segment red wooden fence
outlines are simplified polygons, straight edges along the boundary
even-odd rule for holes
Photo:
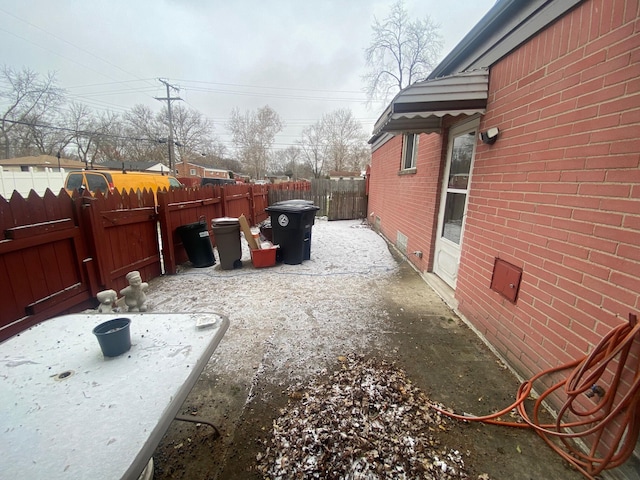
[[[127,285],[126,274],[133,270],[138,270],[143,278],[148,279],[161,275],[160,250],[158,243],[158,222],[153,191],[144,190],[143,192],[115,193],[103,196],[99,191],[94,198],[87,193],[81,197],[73,196],[79,214],[80,226],[85,232],[88,240],[88,247],[96,270],[98,291],[106,288],[118,291]]]
[[[94,263],[88,253],[85,232],[78,225],[77,212],[72,201],[64,191],[57,197],[48,189],[42,198],[33,192],[25,199],[15,192],[9,201],[0,197],[0,252],[0,341],[66,309],[85,304],[93,298],[95,293],[89,286],[93,283],[89,278]]]
[[[177,231],[177,227],[204,220],[212,240],[211,219],[225,216],[223,199],[225,194],[226,187],[208,185],[202,188],[189,188],[158,193],[158,203],[161,234],[163,249],[165,273],[176,274],[176,266],[187,261],[187,255]]]
[[[277,184],[269,185],[270,190],[288,190],[307,191],[311,190],[312,183],[308,181],[297,181],[295,182],[285,182]]]
[[[177,265],[186,261],[187,257],[176,230],[179,226],[204,220],[210,230],[212,219],[224,216],[238,217],[242,214],[254,225],[265,219],[269,186],[245,184],[180,189],[157,193],[157,206],[152,192],[133,192],[91,196],[87,191],[81,196],[76,192],[72,198],[62,189],[57,196],[48,190],[42,198],[33,192],[25,199],[16,193],[8,200],[0,197],[0,341],[52,316],[97,306],[95,296],[100,290],[111,289],[118,291],[126,286],[125,276],[129,271],[138,270],[145,281],[161,275],[164,262],[165,273],[175,273]]]

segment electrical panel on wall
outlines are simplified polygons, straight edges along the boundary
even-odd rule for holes
[[[495,260],[491,285],[491,289],[499,293],[512,303],[516,303],[522,276],[522,269],[499,258],[496,258]]]

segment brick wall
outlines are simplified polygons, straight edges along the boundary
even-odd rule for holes
[[[374,222],[376,217],[380,218],[380,231],[389,241],[396,243],[398,231],[408,238],[407,252],[423,251],[422,259],[415,255],[409,254],[408,258],[421,270],[427,270],[432,264],[434,237],[437,222],[442,158],[446,139],[441,135],[433,133],[419,135],[415,173],[401,174],[402,136],[398,135],[386,143],[376,151],[371,163],[370,192],[368,208],[370,223]]]
[[[476,152],[462,256],[456,292],[460,310],[525,377],[582,355],[614,326],[626,320],[629,312],[640,312],[640,90],[640,14],[638,2],[619,0],[595,0],[586,2],[491,68],[488,109],[480,128],[499,127],[502,134],[493,146],[479,144]],[[495,257],[504,259],[524,269],[519,297],[515,305],[489,289]]]
[[[228,171],[224,170],[209,168],[202,166],[194,164],[178,162],[176,165],[176,171],[179,176],[191,176],[191,170],[195,170],[194,176],[200,177],[215,178],[229,178]]]

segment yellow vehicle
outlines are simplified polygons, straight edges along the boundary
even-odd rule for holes
[[[99,190],[105,193],[111,193],[118,189],[120,193],[123,189],[127,192],[147,189],[156,192],[160,189],[168,189],[172,187],[181,187],[182,185],[175,177],[168,175],[158,173],[144,172],[137,172],[113,170],[86,170],[82,171],[74,171],[67,174],[64,187],[71,195],[75,189],[88,189],[92,194]]]

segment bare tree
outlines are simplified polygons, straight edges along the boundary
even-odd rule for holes
[[[352,170],[359,171],[363,165],[360,165],[362,149],[367,145],[367,139],[361,124],[355,118],[351,110],[345,109],[340,109],[323,116],[324,133],[327,137],[328,149],[328,165],[331,170],[339,171]]]
[[[48,115],[42,117],[38,120],[27,121],[28,125],[18,125],[14,132],[14,155],[31,155],[38,154],[51,155],[55,156],[58,152],[63,150],[71,142],[73,135],[67,128],[54,126],[55,123],[59,122],[60,117],[54,117],[49,120]]]
[[[149,161],[162,162],[168,165],[168,152],[166,143],[168,136],[168,131],[159,119],[160,115],[153,112],[148,106],[138,104],[134,106],[131,110],[125,113],[123,118],[124,124],[124,132],[129,139],[127,151],[127,160],[134,161]]]
[[[213,145],[214,141],[212,137],[213,125],[211,121],[195,110],[186,108],[182,105],[175,105],[172,110],[172,115],[174,134],[174,139],[177,145],[177,150],[179,159],[186,162],[200,160]]]
[[[237,173],[243,173],[243,166],[241,162],[235,159],[224,156],[217,158],[212,162],[212,166],[216,168],[225,169]]]
[[[236,107],[232,112],[228,127],[232,134],[232,139],[237,151],[238,158],[242,161],[248,171],[257,179],[263,178],[266,172],[270,149],[273,144],[276,134],[280,132],[284,125],[278,114],[271,107],[267,106],[258,109],[254,112],[248,111],[243,114]]]
[[[115,113],[109,112],[105,112],[95,120],[97,127],[98,133],[95,137],[95,150],[91,158],[91,164],[99,164],[106,161],[132,161],[131,152],[139,141],[128,136],[125,125],[121,116]]]
[[[369,102],[373,100],[382,100],[386,102],[389,98],[400,90],[418,81],[424,80],[436,65],[442,49],[442,38],[440,34],[440,26],[432,21],[428,15],[423,19],[411,20],[405,8],[403,0],[398,0],[392,7],[389,16],[382,21],[374,18],[373,31],[371,44],[365,51],[365,58],[368,71],[363,78],[366,85],[366,91]]]
[[[319,121],[303,130],[299,143],[301,150],[303,162],[313,173],[315,178],[319,178],[327,174],[329,169],[338,171],[351,170],[359,171],[367,161],[364,152],[368,151],[367,139],[361,124],[355,118],[349,109],[338,109],[323,116]]]
[[[365,144],[356,147],[352,153],[350,160],[352,162],[348,168],[349,171],[361,171],[365,170],[367,165],[371,163],[371,149],[369,145],[365,143]]]
[[[328,144],[324,129],[323,121],[319,121],[314,124],[304,129],[299,143],[302,152],[303,162],[313,174],[314,178],[320,178],[325,172],[325,164],[328,153]]]
[[[66,148],[66,154],[75,156],[87,164],[100,163],[107,160],[168,162],[168,115],[166,107],[161,112],[153,112],[149,107],[137,105],[123,115],[106,112],[98,115],[87,106],[79,103],[67,105],[64,114],[62,108],[65,100],[64,91],[58,88],[53,74],[42,77],[28,69],[18,70],[5,66],[0,69],[0,158],[41,153],[55,155]],[[178,156],[188,161],[205,160],[212,164],[220,163],[227,157],[225,146],[214,136],[212,123],[198,111],[176,106],[173,110],[173,123]],[[263,167],[262,174],[266,163],[266,152],[273,142],[273,137],[283,127],[279,117],[268,106],[254,114],[255,127],[251,135],[255,137],[254,146],[263,146],[264,153],[260,155],[260,148],[254,148]]]
[[[12,157],[12,143],[19,143],[19,138],[13,137],[12,133],[20,131],[23,141],[25,137],[25,127],[30,127],[35,125],[46,124],[47,120],[56,116],[58,107],[64,99],[64,91],[56,86],[55,74],[49,73],[45,78],[40,78],[38,74],[26,68],[19,72],[5,65],[0,71],[0,101],[5,107],[0,118],[0,141],[4,158]]]
[[[301,151],[300,147],[296,146],[288,146],[287,148],[276,152],[272,161],[271,169],[274,173],[283,174],[291,178],[298,178],[298,173],[300,169]]]
[[[66,116],[67,124],[73,132],[71,144],[75,146],[77,157],[88,166],[93,157],[97,148],[98,123],[93,112],[85,105],[79,103],[73,102]]]
[[[224,168],[232,171],[239,166],[234,164],[234,168],[227,168],[226,163],[230,162],[235,162],[235,160],[230,160],[226,158],[227,153],[227,149],[225,145],[217,139],[208,139],[206,144],[202,146],[201,158],[199,158],[198,162],[205,165],[209,165],[215,168]]]

